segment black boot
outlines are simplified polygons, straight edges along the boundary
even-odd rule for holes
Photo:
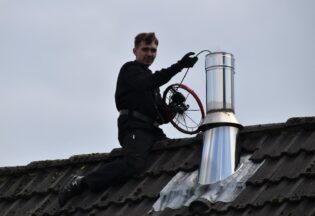
[[[65,185],[59,192],[58,197],[59,201],[59,205],[62,207],[63,206],[73,197],[78,195],[82,193],[84,189],[84,184],[82,181],[82,180],[84,176],[78,176],[74,175],[76,176],[72,176],[68,182]]]

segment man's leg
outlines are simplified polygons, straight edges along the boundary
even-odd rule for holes
[[[71,198],[80,194],[86,189],[89,189],[96,192],[103,190],[112,184],[116,179],[121,180],[126,178],[132,174],[128,169],[127,163],[123,159],[120,159],[104,165],[95,171],[91,172],[85,176],[72,176],[70,180],[66,184],[59,192],[59,202],[60,206],[65,205]]]
[[[146,166],[146,163],[148,158],[149,152],[154,143],[154,136],[150,133],[140,130],[135,130],[127,133],[120,140],[123,147],[124,154],[124,158],[120,159],[104,165],[95,171],[91,172],[85,176],[80,177],[80,181],[72,181],[76,179],[75,178],[66,184],[66,187],[62,188],[59,194],[59,202],[61,206],[65,205],[72,197],[77,195],[81,193],[83,189],[87,188],[93,191],[101,191],[105,189],[112,184],[116,182],[120,182],[128,180],[131,176],[144,170]]]
[[[130,167],[133,173],[133,174],[141,172],[146,168],[150,150],[151,150],[155,141],[155,136],[151,132],[144,130],[134,130],[126,136],[125,136],[123,141],[122,143],[124,150],[126,165],[127,163],[129,169]]]
[[[92,191],[98,191],[103,190],[112,184],[118,181],[121,182],[128,180],[133,175],[142,171],[145,169],[146,163],[151,147],[153,146],[154,138],[151,133],[146,132],[141,130],[135,130],[127,133],[121,138],[121,144],[123,148],[124,154],[124,158],[104,165],[97,170],[86,175],[83,180]]]

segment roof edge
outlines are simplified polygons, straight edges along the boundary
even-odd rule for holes
[[[310,116],[312,117],[295,117],[289,118],[286,122],[282,123],[259,124],[255,125],[246,126],[239,132],[244,133],[249,133],[256,132],[269,131],[285,129],[293,128],[297,128],[302,126],[304,128],[315,128],[315,116]]]
[[[7,175],[11,175],[24,173],[39,169],[55,167],[61,167],[69,165],[74,165],[80,163],[86,163],[98,161],[108,159],[110,158],[110,154],[106,153],[94,153],[90,154],[86,154],[71,156],[71,157],[67,159],[45,160],[38,161],[34,161],[24,166],[0,167],[0,176]]]
[[[90,163],[105,160],[110,160],[114,158],[122,156],[122,152],[121,148],[115,148],[109,153],[97,153],[77,155],[71,157],[67,159],[48,160],[40,161],[36,161],[32,162],[25,166],[7,167],[0,167],[0,176],[9,175],[19,173],[19,174],[39,169],[55,167],[60,167],[70,165],[76,165],[82,163]],[[297,117],[289,118],[285,123],[265,124],[261,124],[249,126],[246,126],[239,132],[243,134],[246,133],[252,133],[266,131],[266,132],[270,131],[279,130],[286,128],[295,128],[303,126],[309,128],[315,128],[315,116],[310,117]],[[176,139],[170,139],[156,143],[153,148],[153,151],[158,151],[166,149],[170,149],[182,147],[190,145],[202,144],[202,132],[193,137]]]
[[[45,168],[60,167],[72,165],[77,165],[83,163],[91,163],[106,160],[111,160],[114,158],[123,156],[121,148],[115,148],[109,153],[96,153],[76,155],[72,156],[67,159],[45,160],[38,161],[34,161],[24,166],[0,167],[0,176],[9,175],[19,174]],[[161,150],[177,148],[189,145],[193,145],[197,143],[195,142],[201,143],[202,138],[202,134],[198,134],[197,136],[188,138],[170,139],[164,141],[158,142],[153,146],[153,151],[159,151]]]

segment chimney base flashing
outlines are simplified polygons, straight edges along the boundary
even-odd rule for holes
[[[163,189],[160,193],[160,197],[153,206],[152,212],[162,211],[167,208],[178,209],[184,206],[189,207],[190,210],[195,212],[202,213],[209,211],[211,204],[218,202],[231,202],[246,188],[246,182],[259,168],[264,162],[259,163],[255,163],[250,160],[251,155],[245,155],[241,157],[240,165],[234,174],[221,181],[217,182],[213,184],[203,185],[198,184],[198,170],[191,172],[185,172],[181,171],[176,174],[173,178]]]

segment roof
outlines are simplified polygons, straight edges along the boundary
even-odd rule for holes
[[[72,174],[83,174],[98,167],[103,163],[107,163],[122,157],[122,149],[115,149],[109,154],[94,154],[75,156],[65,160],[41,161],[32,163],[26,166],[0,168],[0,215],[5,216],[20,215],[119,215],[140,216],[138,215],[171,216],[190,215],[194,214],[186,207],[174,210],[170,208],[160,212],[150,212],[154,203],[159,197],[159,193],[172,178],[180,171],[185,171],[189,172],[198,169],[201,154],[202,134],[192,138],[175,139],[157,143],[150,154],[150,159],[147,170],[124,183],[118,183],[99,193],[94,193],[87,191],[72,200],[61,209],[58,204],[57,197],[59,189]],[[235,200],[229,203],[218,202],[214,203],[208,203],[208,208],[198,215],[311,215],[315,215],[315,117],[306,117],[304,118],[292,118],[284,123],[249,126],[244,127],[238,136],[237,144],[240,154],[250,154],[253,162],[264,162],[254,175],[246,183],[246,187]]]

